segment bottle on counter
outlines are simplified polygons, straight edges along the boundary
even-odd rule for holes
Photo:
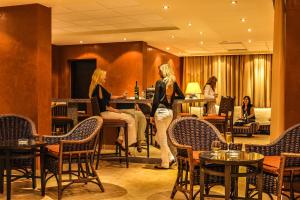
[[[137,80],[134,88],[134,95],[135,99],[139,99],[139,90],[138,83]]]

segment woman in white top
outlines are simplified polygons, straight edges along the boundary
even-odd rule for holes
[[[204,98],[207,99],[215,99],[216,95],[215,91],[216,87],[217,79],[215,76],[211,76],[213,77],[210,77],[204,87]],[[207,102],[205,106],[206,108],[206,113],[209,114],[216,114],[215,102]]]

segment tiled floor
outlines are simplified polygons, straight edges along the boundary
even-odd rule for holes
[[[105,191],[104,193],[100,192],[98,185],[90,184],[85,185],[81,184],[72,186],[64,191],[63,195],[63,199],[68,200],[101,200],[99,199],[108,200],[165,200],[170,199],[171,190],[176,177],[176,167],[169,170],[154,170],[153,165],[143,164],[135,164],[131,163],[128,169],[118,163],[107,162],[103,162],[98,173],[104,185]],[[46,196],[43,199],[40,195],[39,189],[33,191],[31,188],[31,181],[23,180],[13,183],[12,199],[21,200],[27,200],[45,199],[43,200],[57,199],[57,193],[55,179],[52,179],[47,186]],[[269,137],[267,136],[255,136],[252,138],[237,138],[235,142],[240,142],[255,143],[259,144],[268,143]],[[216,193],[223,193],[223,187],[215,187],[212,191]],[[177,200],[183,200],[185,199],[183,195],[178,192],[175,198]],[[240,184],[241,194],[243,194],[244,184],[244,180],[240,180]],[[0,195],[0,200],[5,199],[4,194]],[[265,195],[263,199],[268,199]],[[156,155],[157,155],[157,152],[152,152]]]

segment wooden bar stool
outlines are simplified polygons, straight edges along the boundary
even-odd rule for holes
[[[129,149],[128,144],[128,125],[126,121],[125,120],[113,119],[103,119],[103,124],[102,128],[100,132],[100,138],[98,144],[98,148],[96,165],[96,169],[98,169],[100,157],[102,155],[107,155],[111,159],[118,159],[121,161],[124,157],[125,159],[127,169],[129,167],[128,152]],[[111,154],[101,154],[102,147],[104,134],[104,129],[107,128],[117,128],[117,130],[120,130],[120,128],[124,128],[124,132],[125,152],[125,156],[121,156],[121,148],[118,144],[116,147],[116,151],[115,156],[110,156]],[[93,115],[100,116],[100,110],[97,98],[92,96],[91,100],[92,110]]]

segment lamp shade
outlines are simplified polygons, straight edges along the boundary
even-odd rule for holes
[[[201,92],[200,86],[198,82],[189,82],[186,89],[185,93],[188,94],[200,94]]]

